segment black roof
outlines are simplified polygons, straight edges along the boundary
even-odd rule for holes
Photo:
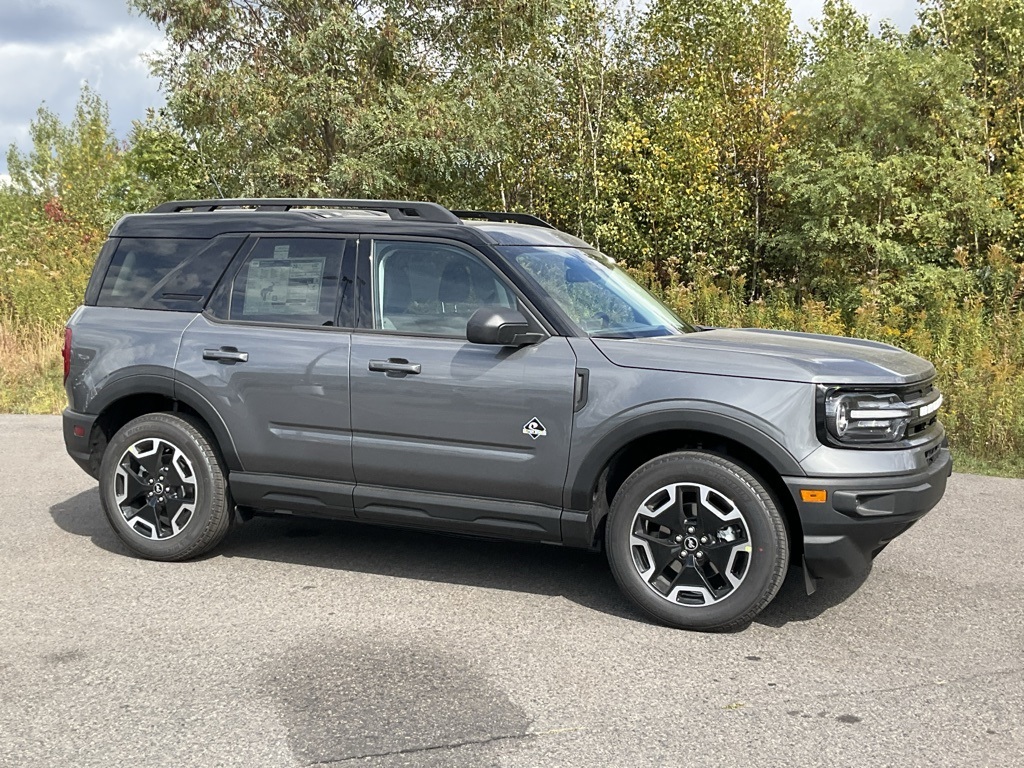
[[[451,211],[435,203],[413,201],[259,198],[243,199],[175,201],[162,204],[148,213],[124,216],[111,230],[111,237],[145,237],[208,238],[231,233],[286,232],[326,233],[360,233],[380,235],[424,235],[494,245],[544,245],[586,247],[584,241],[552,228],[547,222],[528,214],[482,211]]]

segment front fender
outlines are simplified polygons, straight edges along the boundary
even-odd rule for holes
[[[579,462],[571,462],[563,499],[566,510],[589,511],[593,502],[593,496],[602,472],[616,453],[634,441],[660,432],[673,431],[685,431],[702,433],[737,442],[762,457],[782,476],[800,476],[805,474],[796,458],[776,439],[750,423],[751,416],[735,409],[706,402],[685,404],[676,402],[669,410],[660,409],[632,415],[622,419],[596,440]]]

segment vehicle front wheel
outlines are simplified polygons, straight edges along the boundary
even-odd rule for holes
[[[770,493],[754,475],[733,460],[709,452],[696,450],[671,453],[646,462],[627,479],[614,498],[606,529],[606,550],[612,571],[623,592],[648,614],[669,626],[697,630],[727,630],[747,623],[773,599],[785,577],[790,555],[785,521]]]
[[[227,490],[225,474],[217,454],[202,431],[190,421],[175,414],[153,413],[138,418],[125,425],[110,441],[104,453],[99,476],[101,505],[115,533],[131,550],[145,558],[166,561],[183,560],[203,554],[222,540],[230,525],[232,507]]]

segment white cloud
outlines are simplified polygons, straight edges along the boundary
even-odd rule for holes
[[[132,120],[143,118],[148,107],[160,106],[164,99],[142,56],[164,45],[163,36],[153,26],[127,23],[82,38],[57,42],[21,41],[0,43],[0,149],[0,172],[6,171],[6,149],[13,142],[23,150],[27,148],[29,123],[42,103],[66,120],[70,119],[82,85],[87,82],[109,105],[112,128],[119,137],[127,136]]]

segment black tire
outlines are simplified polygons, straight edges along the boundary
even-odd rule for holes
[[[613,573],[622,591],[643,611],[664,624],[678,628],[707,631],[731,629],[748,623],[774,598],[784,580],[789,562],[789,545],[785,522],[775,501],[762,482],[736,462],[716,454],[695,450],[664,455],[641,466],[626,480],[614,498],[605,532],[607,556]]]
[[[100,500],[108,521],[120,540],[135,553],[147,559],[166,561],[186,560],[208,551],[223,539],[231,523],[233,506],[228,494],[225,474],[219,456],[198,425],[179,415],[167,413],[153,413],[135,419],[123,427],[110,441],[104,453],[99,476]]]

